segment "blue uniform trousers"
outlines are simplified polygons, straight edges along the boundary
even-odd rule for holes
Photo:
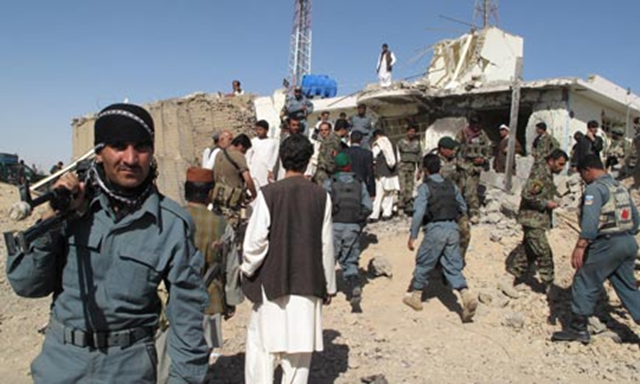
[[[460,240],[458,225],[455,221],[428,223],[423,239],[416,256],[416,266],[414,272],[411,289],[421,291],[428,285],[428,280],[429,274],[439,262],[442,267],[445,277],[452,289],[459,290],[467,287],[467,281],[462,274],[462,270],[464,265],[459,248]]]
[[[345,278],[353,276],[358,276],[359,261],[360,253],[360,236],[362,231],[360,223],[333,223],[333,234],[335,259],[339,262]]]
[[[601,237],[592,242],[587,249],[587,253],[582,267],[576,272],[572,286],[572,310],[575,314],[589,316],[594,314],[596,304],[603,288],[604,281],[608,278],[622,303],[636,322],[640,322],[640,292],[637,288],[634,275],[634,268],[638,247],[633,235],[622,235]]]
[[[156,383],[157,365],[157,356],[153,337],[146,338],[124,348],[117,346],[107,347],[100,349],[78,346],[64,342],[64,335],[50,327],[47,331],[41,352],[31,365],[32,376],[35,383],[59,384],[74,383]]]

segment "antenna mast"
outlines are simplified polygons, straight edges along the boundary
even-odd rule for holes
[[[312,23],[311,0],[294,0],[294,9],[293,26],[290,44],[289,69],[288,80],[291,87],[295,87],[301,85],[302,77],[311,72]]]
[[[476,0],[474,15],[474,24],[477,24],[480,18],[482,21],[482,30],[492,25],[498,25],[498,7],[497,0]]]

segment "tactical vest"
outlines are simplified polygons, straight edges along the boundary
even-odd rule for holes
[[[363,221],[361,200],[362,194],[362,188],[360,180],[355,176],[353,182],[346,182],[340,181],[338,177],[335,175],[331,177],[332,183],[331,188],[332,208],[333,222],[342,223],[359,223]]]
[[[609,194],[609,199],[602,207],[598,226],[599,230],[599,234],[615,234],[629,231],[633,229],[633,223],[631,205],[633,203],[627,189],[622,186],[618,183],[612,180],[598,180],[597,182],[608,188]]]
[[[407,139],[402,139],[398,144],[398,148],[400,155],[400,161],[410,163],[419,163],[421,156],[421,148],[419,140],[414,140],[410,141]]]
[[[455,188],[454,183],[450,180],[446,179],[442,182],[436,182],[429,178],[425,182],[429,189],[430,194],[428,202],[428,210],[423,221],[423,225],[430,222],[449,221],[454,221],[458,219],[460,214],[459,209],[459,205],[456,199]]]

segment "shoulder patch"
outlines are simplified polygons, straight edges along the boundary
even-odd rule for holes
[[[584,201],[584,205],[587,206],[593,205],[594,201],[594,196],[592,195],[585,195]]]
[[[536,195],[540,193],[541,192],[543,187],[543,183],[540,181],[534,181],[532,184],[530,191],[530,192],[532,195]]]

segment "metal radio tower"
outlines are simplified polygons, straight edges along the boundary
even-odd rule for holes
[[[478,26],[478,19],[481,19],[482,23],[482,29],[489,27],[491,25],[498,25],[498,7],[497,0],[476,0],[474,15],[474,25]]]
[[[289,68],[288,80],[291,87],[301,85],[302,77],[311,72],[312,24],[311,0],[295,0],[294,8],[293,27],[290,45]]]

